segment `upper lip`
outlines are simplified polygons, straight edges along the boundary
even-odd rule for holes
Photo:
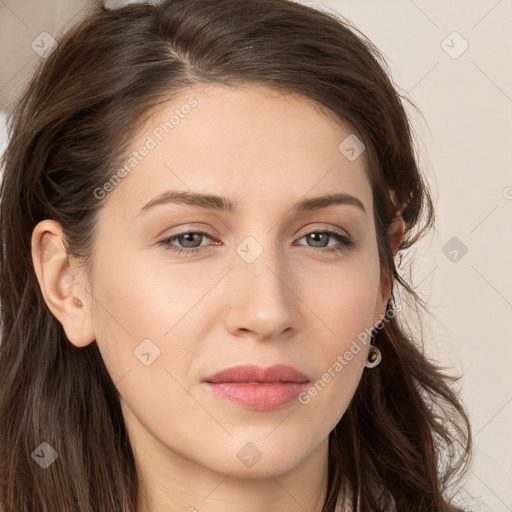
[[[228,368],[221,371],[202,380],[205,382],[214,383],[225,383],[229,382],[242,383],[249,383],[253,382],[258,383],[288,382],[301,383],[310,381],[306,376],[296,369],[290,366],[281,364],[277,364],[264,368],[254,365],[241,365]]]

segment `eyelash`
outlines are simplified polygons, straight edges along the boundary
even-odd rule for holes
[[[326,253],[341,253],[350,249],[356,244],[351,239],[351,238],[333,231],[325,230],[326,231],[318,230],[304,234],[299,240],[311,234],[325,234],[337,240],[342,244],[336,247],[320,248],[306,246],[314,251],[325,254]],[[167,250],[169,250],[176,254],[180,254],[185,253],[186,256],[203,252],[204,247],[192,248],[191,249],[177,248],[170,243],[181,236],[192,234],[196,234],[213,239],[214,237],[207,232],[201,231],[185,231],[173,235],[158,242],[161,245]]]

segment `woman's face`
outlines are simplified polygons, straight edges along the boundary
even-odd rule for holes
[[[190,89],[158,111],[134,142],[132,158],[114,180],[97,192],[101,206],[94,254],[92,288],[88,303],[93,334],[112,378],[120,393],[127,427],[137,452],[182,460],[220,473],[245,476],[285,473],[320,450],[325,454],[328,435],[342,417],[359,383],[369,347],[357,339],[382,319],[389,294],[381,287],[371,190],[358,147],[349,133],[332,122],[304,99],[276,94],[267,89],[209,87],[201,91]],[[291,385],[283,372],[267,377],[278,384],[254,384],[251,375],[239,374],[244,385],[227,376],[214,386],[204,381],[222,370],[241,365],[271,366],[279,364],[295,368],[308,383]],[[349,202],[297,209],[296,204],[328,194],[347,194],[357,199]],[[194,194],[210,194],[224,199],[202,200],[202,207]],[[170,201],[171,193],[181,192],[182,201]]]

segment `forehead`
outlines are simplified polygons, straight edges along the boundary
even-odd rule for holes
[[[362,157],[350,162],[340,151],[339,146],[351,133],[348,126],[334,120],[334,115],[320,104],[302,96],[286,94],[261,86],[228,87],[224,86],[199,86],[187,89],[155,110],[133,140],[131,151],[126,160],[129,171],[108,198],[122,205],[126,215],[134,216],[145,201],[169,189],[208,192],[232,198],[239,204],[257,203],[261,209],[264,202],[270,206],[280,202],[295,201],[303,196],[334,191],[353,194],[364,200],[368,210],[371,206],[371,192]]]

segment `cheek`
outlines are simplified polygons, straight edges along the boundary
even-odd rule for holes
[[[319,275],[317,283],[324,286],[314,288],[309,286],[309,292],[305,293],[318,321],[310,324],[318,327],[315,337],[317,347],[313,355],[317,363],[318,372],[312,385],[302,397],[301,403],[326,410],[331,420],[336,422],[346,409],[356,389],[363,371],[371,339],[371,333],[378,304],[379,290],[379,271],[377,262],[369,255],[348,264],[335,275]]]
[[[101,266],[95,273],[95,295],[94,327],[98,346],[114,383],[128,372],[143,380],[154,377],[156,367],[161,371],[165,368],[180,374],[186,370],[189,361],[198,355],[198,349],[201,337],[201,324],[206,316],[201,302],[220,278],[210,273],[198,280],[189,272],[183,272],[178,265],[153,265],[150,261],[144,262],[137,258],[109,258],[110,254],[104,254]]]
[[[151,258],[144,258],[144,253],[130,252],[126,247],[121,251],[117,251],[123,257],[114,257],[116,251],[104,249],[98,256],[98,260],[101,264],[95,274],[96,290],[95,294],[108,314],[99,316],[115,330],[124,329],[124,336],[128,333],[130,337],[142,335],[146,337],[160,337],[170,329],[177,318],[184,315],[188,304],[192,301],[197,285],[186,284],[180,274],[179,269],[161,265],[155,265]]]
[[[336,267],[332,266],[316,273],[314,277],[310,276],[301,279],[301,296],[317,317],[319,321],[318,327],[330,334],[334,344],[333,348],[342,349],[352,339],[367,327],[372,327],[378,305],[378,299],[380,294],[379,283],[380,275],[377,256],[370,253],[360,252]]]

